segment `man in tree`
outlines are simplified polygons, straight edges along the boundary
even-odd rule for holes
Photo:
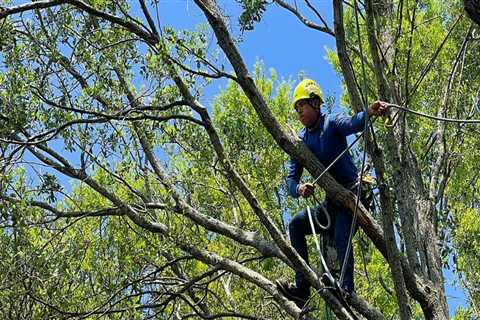
[[[320,107],[324,101],[322,91],[315,81],[306,78],[296,86],[293,96],[293,106],[297,112],[300,121],[305,126],[298,135],[326,168],[347,148],[347,136],[362,131],[367,117],[364,111],[350,117],[338,115],[327,116],[321,113]],[[340,268],[343,264],[348,244],[350,230],[353,218],[346,208],[340,207],[329,201],[327,196],[327,210],[332,218],[332,225],[329,231],[334,237]],[[289,225],[289,234],[292,245],[308,264],[308,252],[306,240],[306,236],[312,233],[307,212],[303,210],[295,215]],[[355,192],[359,186],[357,169],[349,152],[345,152],[328,171],[341,184],[346,188]],[[285,296],[296,303],[299,307],[303,308],[310,294],[310,285],[301,272],[296,272],[295,284],[290,284],[282,281],[278,282],[279,289]],[[316,186],[310,183],[299,183],[304,167],[292,158],[289,165],[288,182],[289,193],[296,198],[300,196],[307,198],[313,195]],[[340,286],[347,293],[351,293],[354,289],[353,273],[354,269],[354,263],[352,250],[350,250],[345,268],[343,281]],[[383,116],[388,114],[388,105],[381,101],[376,101],[368,109],[368,116]],[[324,226],[328,223],[325,214],[317,207],[311,209],[313,221]],[[314,229],[319,230],[319,224]]]

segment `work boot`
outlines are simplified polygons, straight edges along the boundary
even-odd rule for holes
[[[351,297],[352,295],[355,291],[353,285],[348,285],[344,284],[341,289],[342,293],[344,299],[348,301]]]
[[[301,290],[295,286],[295,284],[282,280],[277,280],[276,283],[278,290],[288,299],[294,302],[299,308],[304,309],[308,299],[308,291],[306,294],[304,290]]]

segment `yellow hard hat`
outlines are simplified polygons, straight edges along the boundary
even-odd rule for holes
[[[304,79],[294,88],[293,98],[292,105],[294,109],[296,104],[299,100],[308,99],[316,97],[320,98],[320,104],[324,103],[323,93],[318,85],[314,80],[308,79]]]

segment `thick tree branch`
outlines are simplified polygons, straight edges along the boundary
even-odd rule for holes
[[[50,212],[54,214],[58,218],[65,218],[82,217],[115,216],[120,216],[124,214],[120,209],[115,207],[109,208],[104,208],[96,210],[90,211],[63,211],[59,210],[52,206],[47,203],[39,201],[26,201],[27,204],[31,206],[41,208]],[[21,203],[25,201],[17,198],[4,196],[0,196],[0,199],[13,203]]]
[[[185,215],[195,222],[210,230],[226,236],[242,244],[254,247],[266,256],[274,256],[278,257],[286,262],[289,262],[284,255],[278,249],[274,244],[263,239],[259,233],[253,232],[247,232],[240,228],[234,227],[212,217],[201,214],[187,203],[180,194],[174,187],[169,178],[162,168],[154,153],[150,143],[142,131],[135,127],[134,130],[137,135],[143,150],[147,158],[155,173],[165,187],[172,192],[172,196],[177,204],[176,212],[180,213]],[[119,69],[115,68],[117,75],[130,103],[135,107],[137,107],[138,102],[133,93],[129,88],[124,78]]]
[[[11,7],[1,7],[0,12],[0,19],[3,19],[11,15],[28,11],[38,9],[43,9],[56,6],[62,4],[66,2],[65,0],[49,0],[47,1],[37,1],[29,3],[19,5]]]
[[[73,168],[65,159],[62,165],[48,157],[40,151],[42,151],[55,157],[55,152],[46,146],[42,145],[36,146],[28,146],[27,149],[36,157],[41,161],[52,168],[70,177],[85,183],[102,196],[109,200],[130,218],[135,224],[154,233],[167,233],[167,228],[165,225],[147,220],[146,218],[138,214],[133,207],[125,203],[98,183],[84,172]]]
[[[439,287],[433,290],[437,283],[442,283],[441,276],[441,267],[438,263],[438,252],[436,248],[436,237],[432,230],[431,212],[432,207],[423,184],[421,171],[417,164],[416,157],[408,146],[408,131],[402,130],[407,125],[404,117],[400,115],[399,119],[403,119],[402,126],[390,127],[387,133],[386,146],[387,154],[392,165],[394,183],[393,187],[397,195],[397,204],[402,224],[402,229],[406,245],[409,266],[404,258],[401,258],[405,284],[410,293],[421,305],[426,317],[441,317],[445,317],[444,306],[443,288]],[[415,272],[419,272],[418,254],[435,270],[429,280],[422,279],[417,276],[411,277],[413,272],[410,268],[414,268]],[[374,63],[381,67],[380,60],[374,56],[377,52],[373,28],[369,24],[369,41]],[[393,227],[393,216],[389,216],[388,211],[383,215],[391,221],[386,221],[385,232],[390,235],[392,249],[396,242]],[[380,73],[376,74],[377,86],[385,89],[384,77]],[[401,283],[396,283],[396,291],[401,290]],[[384,39],[390,39],[388,31],[385,31]],[[380,92],[381,96],[388,96],[389,92]],[[391,19],[391,14],[384,14],[386,19]],[[389,45],[388,41],[381,44],[384,47]],[[373,3],[366,9],[372,11]],[[391,266],[396,268],[395,274],[399,272],[398,266]],[[392,95],[391,99],[401,99]],[[416,283],[411,281],[416,278]],[[391,249],[392,254],[396,252]]]
[[[403,278],[403,273],[400,259],[402,255],[397,248],[394,227],[394,205],[391,194],[385,179],[385,171],[382,152],[377,147],[376,157],[373,158],[380,191],[380,199],[383,211],[383,226],[385,233],[385,239],[388,249],[389,256],[388,260],[392,274],[400,312],[401,319],[406,320],[411,318],[411,311],[408,300],[405,284]],[[378,90],[380,96],[382,100],[390,100],[391,94],[380,58],[377,49],[378,48],[375,33],[375,23],[373,5],[372,0],[366,0],[367,32],[370,51],[374,64]]]
[[[282,149],[299,161],[303,165],[315,176],[319,175],[324,170],[324,166],[320,162],[302,142],[297,138],[285,132],[281,127],[269,109],[248,73],[243,61],[230,36],[215,3],[207,0],[196,0],[197,5],[202,9],[215,33],[219,44],[227,56],[235,70],[240,85],[252,104],[264,125]],[[342,205],[354,212],[355,208],[355,196],[337,183],[329,174],[325,174],[320,181],[320,184],[327,192],[332,199]],[[374,221],[366,209],[360,205],[359,214],[360,223],[369,235],[381,252],[386,255],[386,250],[382,230]],[[309,280],[315,286],[319,285],[310,279]],[[290,259],[290,254],[286,254]],[[296,261],[292,261],[298,266]],[[284,250],[282,246],[279,247]]]
[[[317,276],[306,263],[291,246],[287,243],[279,229],[274,223],[266,214],[260,206],[259,202],[241,177],[235,170],[226,155],[219,137],[214,127],[206,109],[191,95],[188,88],[182,80],[177,74],[174,68],[170,65],[169,71],[185,100],[189,101],[193,109],[200,114],[211,142],[220,161],[224,167],[228,174],[228,178],[238,187],[250,205],[253,211],[260,220],[281,250],[293,264],[297,268],[309,277],[312,282],[316,283],[316,285],[322,287]]]
[[[228,259],[207,251],[199,249],[194,246],[181,241],[176,236],[174,240],[181,249],[189,253],[198,259],[212,266],[219,266],[259,286],[272,295],[285,309],[290,314],[296,318],[298,318],[300,311],[293,302],[288,300],[278,292],[274,284],[256,272],[245,267],[239,263]],[[137,225],[145,229],[155,233],[159,233],[166,236],[170,236],[167,227],[159,223],[155,223],[147,220],[136,212],[133,207],[125,203],[108,191],[94,180],[83,172],[79,171],[68,165],[63,166],[52,160],[37,149],[47,153],[55,153],[45,146],[39,146],[35,147],[28,147],[28,150],[41,161],[56,170],[70,177],[84,182],[101,195],[112,202],[132,220]]]
[[[225,258],[205,250],[201,250],[194,246],[182,243],[177,244],[184,250],[188,252],[198,259],[212,266],[219,266],[223,269],[238,275],[247,280],[257,285],[273,296],[273,298],[281,304],[288,313],[298,320],[301,311],[293,302],[287,299],[277,291],[276,285],[258,273],[245,267],[239,263]]]
[[[359,112],[363,109],[362,106],[363,104],[360,95],[356,86],[355,85],[355,79],[354,72],[349,61],[348,55],[346,49],[346,42],[345,33],[343,25],[343,1],[337,0],[333,0],[334,20],[334,26],[337,50],[337,54],[339,58],[341,68],[344,79],[350,99],[351,105],[355,111]]]
[[[90,14],[94,15],[121,26],[132,32],[149,43],[150,44],[154,44],[158,42],[158,37],[145,31],[136,24],[122,18],[96,9],[83,1],[77,0],[52,0],[50,1],[38,1],[8,8],[3,8],[0,12],[0,19],[2,19],[13,14],[20,13],[36,9],[40,9],[52,7],[64,4],[70,4]]]
[[[144,15],[147,20],[148,24],[150,27],[151,31],[154,36],[154,37],[159,38],[159,35],[157,29],[153,20],[149,12],[144,0],[139,0],[141,7],[142,11]]]
[[[437,148],[437,160],[433,166],[434,169],[430,183],[429,192],[429,196],[432,200],[434,204],[438,203],[439,198],[437,197],[438,187],[438,182],[441,178],[440,176],[446,165],[448,151],[446,147],[445,130],[446,126],[446,122],[439,121],[437,125],[437,129],[435,133],[436,141],[438,141]],[[450,99],[449,99],[452,89],[455,76],[462,57],[465,53],[467,45],[471,32],[472,28],[470,28],[466,35],[452,66],[443,98],[442,104],[437,113],[437,117],[445,117],[448,109]]]

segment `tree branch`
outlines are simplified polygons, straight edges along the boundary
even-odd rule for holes
[[[148,33],[141,28],[136,24],[117,16],[104,12],[98,10],[83,1],[77,0],[44,0],[16,6],[8,8],[4,8],[0,12],[0,19],[4,18],[11,15],[37,9],[42,9],[65,4],[70,4],[90,14],[94,15],[121,26],[132,32],[149,43],[150,44],[154,44],[158,42],[158,37]]]
[[[153,151],[153,149],[143,132],[136,127],[134,129],[137,135],[143,150],[147,158],[155,173],[165,187],[172,192],[172,196],[177,204],[176,212],[183,214],[195,222],[210,230],[226,236],[242,244],[254,247],[266,256],[274,256],[278,257],[287,263],[288,260],[278,249],[275,245],[261,238],[260,234],[253,232],[247,232],[240,228],[237,228],[218,220],[200,213],[188,204],[176,190],[167,175],[162,168]],[[115,69],[117,75],[130,103],[135,107],[138,103],[133,93],[129,89],[122,75],[118,69]]]
[[[380,192],[380,199],[383,211],[383,228],[385,232],[385,241],[388,248],[389,257],[387,260],[389,264],[398,301],[401,319],[406,320],[411,319],[411,311],[406,290],[400,258],[401,254],[397,247],[394,226],[394,204],[385,179],[385,171],[382,152],[377,148],[376,156],[374,161]],[[382,100],[390,100],[391,96],[391,92],[384,73],[384,69],[377,51],[377,42],[375,34],[375,25],[373,5],[372,0],[366,0],[367,32],[370,51],[375,67],[375,74],[379,93]]]
[[[201,8],[207,18],[215,33],[219,44],[227,56],[235,71],[240,85],[252,104],[264,125],[278,144],[279,146],[303,165],[315,176],[324,170],[324,166],[320,162],[305,145],[296,137],[283,131],[283,130],[269,109],[248,73],[242,59],[231,38],[215,3],[208,0],[195,0],[196,4]],[[336,202],[347,208],[353,212],[356,203],[354,195],[341,186],[327,173],[320,181],[320,185],[325,188],[330,197]],[[364,207],[360,205],[359,214],[360,223],[383,254],[386,254],[383,233],[378,225],[374,221]],[[312,285],[318,288],[318,283],[306,273],[302,266],[304,262],[291,260],[298,267],[302,267],[298,269],[305,274]],[[296,258],[288,252],[288,248],[281,244],[274,238],[277,243],[290,259]],[[338,316],[348,316],[341,309],[333,308]]]
[[[286,9],[292,13],[305,25],[313,29],[326,33],[330,35],[335,36],[334,32],[330,29],[323,18],[318,13],[315,9],[315,11],[317,15],[321,20],[324,25],[323,27],[314,23],[306,18],[295,8],[286,2],[282,0],[272,0],[280,6]],[[310,4],[307,0],[307,3],[310,7]]]

